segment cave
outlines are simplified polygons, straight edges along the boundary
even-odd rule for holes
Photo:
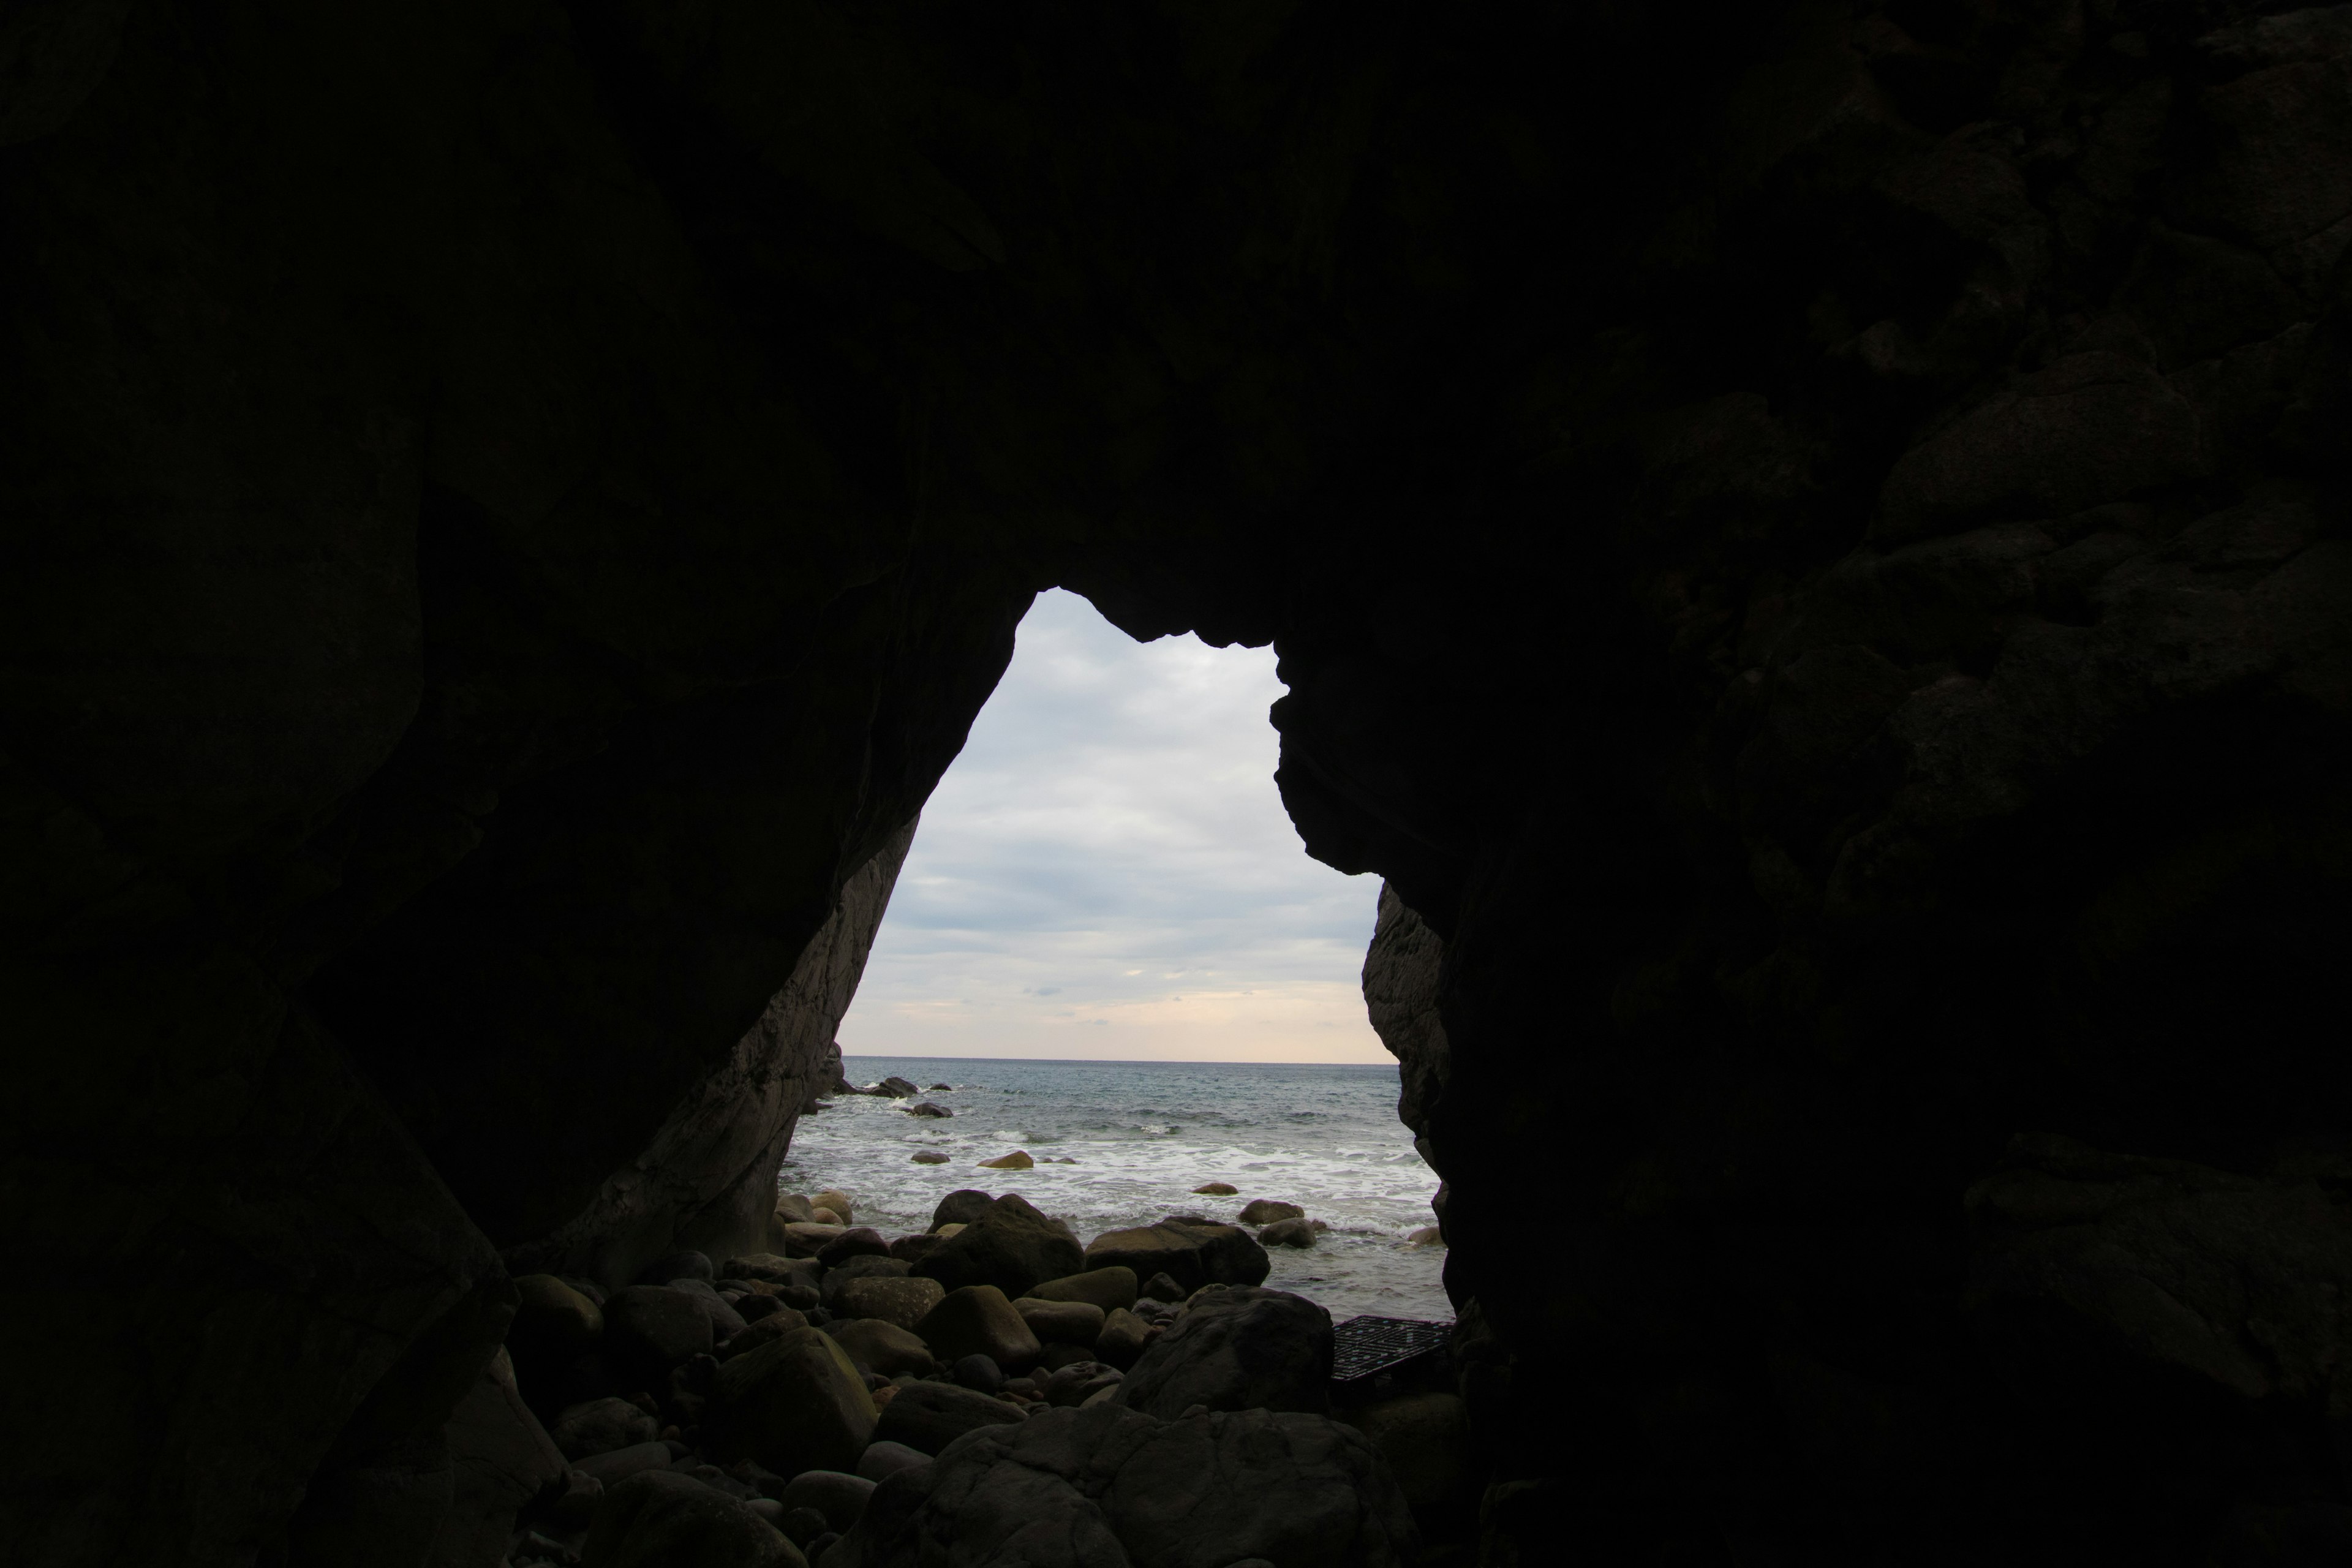
[[[0,1541],[39,1564],[495,1563],[451,1552],[447,1427],[497,1357],[526,1269],[619,1270],[677,1244],[730,1245],[768,1220],[762,1180],[922,805],[996,681],[1034,595],[1075,591],[1126,632],[1277,649],[1282,799],[1308,854],[1385,881],[1366,1001],[1405,1073],[1402,1113],[1442,1176],[1458,1384],[1487,1482],[1461,1563],[2323,1563],[2352,1552],[2352,1104],[2347,1104],[2352,331],[2352,11],[2246,0],[1591,0],[1578,6],[564,0],[268,7],[244,0],[37,0],[0,14],[0,671],[8,1429]]]

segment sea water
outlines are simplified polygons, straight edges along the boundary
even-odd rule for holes
[[[1444,1248],[1406,1245],[1409,1233],[1434,1223],[1429,1204],[1438,1184],[1395,1114],[1400,1076],[1394,1064],[1353,1066],[927,1058],[850,1056],[845,1076],[864,1086],[895,1074],[925,1088],[913,1100],[845,1095],[800,1121],[780,1179],[783,1190],[805,1194],[837,1186],[855,1200],[855,1220],[891,1235],[927,1228],[939,1198],[960,1187],[1016,1193],[1068,1224],[1080,1239],[1186,1212],[1229,1221],[1257,1197],[1291,1201],[1330,1226],[1312,1248],[1271,1247],[1268,1285],[1314,1299],[1340,1321],[1358,1314],[1440,1320],[1454,1315],[1440,1281]],[[1021,1149],[1041,1162],[1027,1172],[981,1168],[979,1162]],[[915,1118],[908,1108],[925,1100],[953,1111],[950,1119]],[[1220,1180],[1240,1190],[1233,1196],[1195,1195],[1193,1188]],[[910,1156],[926,1149],[948,1154],[945,1164],[916,1164]]]

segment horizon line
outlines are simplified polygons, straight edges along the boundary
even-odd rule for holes
[[[1196,1065],[1350,1067],[1362,1066],[1399,1067],[1396,1058],[1362,1062],[1290,1060],[1180,1058],[1086,1058],[1057,1057],[926,1057],[909,1053],[853,1052],[844,1051],[843,1059],[872,1058],[919,1061],[1055,1062],[1083,1065]]]

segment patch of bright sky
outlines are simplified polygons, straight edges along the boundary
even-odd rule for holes
[[[1359,974],[1375,919],[1379,879],[1345,876],[1307,856],[1273,784],[1278,742],[1266,710],[1282,693],[1271,648],[1210,648],[1190,635],[1139,644],[1104,620],[1084,598],[1058,590],[1041,595],[1020,626],[1014,659],[926,808],[840,1039],[848,1055],[1378,1063],[1391,1060],[1367,1023]]]

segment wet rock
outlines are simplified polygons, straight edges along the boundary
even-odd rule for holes
[[[924,1341],[905,1328],[877,1318],[864,1317],[827,1326],[826,1331],[854,1360],[887,1378],[908,1374],[924,1376],[938,1369],[936,1361]]]
[[[884,1079],[875,1087],[883,1093],[892,1098],[908,1098],[921,1091],[911,1080],[894,1075]]]
[[[658,1388],[671,1369],[697,1354],[709,1353],[716,1344],[715,1314],[707,1308],[725,1306],[712,1297],[707,1304],[698,1294],[665,1286],[633,1286],[613,1292],[604,1308],[605,1330],[601,1351],[627,1385]]]
[[[932,1232],[919,1232],[893,1238],[889,1245],[889,1257],[912,1264],[920,1261],[944,1238]]]
[[[928,1087],[932,1091],[951,1091],[955,1086],[945,1082],[936,1082]]]
[[[940,1119],[952,1117],[953,1113],[950,1110],[925,1100],[908,1108],[908,1113],[913,1116],[929,1119]]]
[[[1315,1245],[1318,1231],[1313,1223],[1306,1219],[1294,1217],[1277,1220],[1265,1226],[1259,1233],[1258,1239],[1263,1246],[1280,1246],[1297,1248],[1310,1247]]]
[[[1021,1370],[1034,1361],[1042,1345],[1003,1293],[992,1284],[952,1289],[915,1328],[938,1358],[950,1363],[971,1354],[984,1354],[1007,1370]]]
[[[1242,1224],[1263,1225],[1281,1220],[1302,1217],[1305,1212],[1300,1205],[1283,1201],[1259,1198],[1244,1206],[1238,1216]]]
[[[831,1209],[844,1224],[855,1223],[855,1204],[850,1195],[838,1189],[827,1188],[814,1194],[811,1200],[812,1206]]]
[[[821,1247],[816,1253],[817,1260],[829,1269],[857,1257],[887,1257],[889,1252],[888,1243],[876,1229],[860,1226],[845,1230]]]
[[[1418,1559],[1419,1540],[1408,1506],[1370,1444],[1353,1429],[1319,1416],[1262,1411],[1210,1414],[1160,1423],[1108,1402],[1081,1410],[1055,1410],[969,1438],[951,1454],[876,1491],[856,1528],[844,1536],[825,1568],[873,1568],[919,1562],[925,1542],[953,1541],[961,1561],[1052,1564],[1055,1568],[1225,1568],[1256,1560],[1292,1568],[1405,1568]]]
[[[910,1158],[912,1162],[920,1164],[941,1164],[949,1163],[950,1157],[947,1153],[933,1149],[916,1152]]]
[[[933,1456],[962,1434],[986,1426],[1021,1423],[1025,1416],[1013,1405],[953,1384],[925,1381],[902,1386],[883,1410],[874,1432],[875,1439],[901,1445]]]
[[[1163,1271],[1153,1274],[1139,1290],[1139,1300],[1147,1299],[1169,1304],[1182,1302],[1191,1292],[1171,1275]]]
[[[935,1232],[950,1224],[967,1224],[979,1218],[995,1200],[992,1194],[976,1189],[961,1189],[946,1194],[936,1205],[931,1217],[929,1228]]]
[[[1116,1400],[1133,1408],[1173,1419],[1196,1404],[1213,1411],[1263,1409],[1320,1414],[1327,1411],[1334,1339],[1329,1314],[1318,1304],[1286,1291],[1237,1288],[1202,1295],[1136,1362]]]
[[[987,1168],[1014,1170],[1025,1170],[1033,1168],[1035,1162],[1026,1151],[1017,1150],[1003,1155],[977,1162],[980,1166]]]
[[[1040,1342],[1059,1341],[1090,1347],[1101,1331],[1107,1314],[1101,1307],[1080,1300],[1061,1301],[1023,1298],[1014,1300],[1013,1306]]]
[[[1142,1353],[1151,1336],[1150,1325],[1129,1310],[1119,1308],[1109,1311],[1094,1342],[1095,1354],[1105,1363],[1122,1370],[1130,1369]]]
[[[930,1462],[930,1455],[903,1444],[886,1440],[871,1443],[860,1457],[856,1473],[877,1483],[902,1470],[919,1468]]]
[[[580,1558],[583,1568],[806,1568],[806,1559],[790,1541],[742,1502],[688,1477],[653,1471],[630,1478],[609,1489],[597,1509]]]
[[[625,1399],[606,1397],[573,1405],[564,1409],[549,1429],[550,1436],[565,1458],[574,1461],[652,1441],[657,1436],[659,1423],[650,1415]]]
[[[1032,1288],[1027,1293],[1031,1299],[1048,1301],[1089,1301],[1108,1311],[1132,1306],[1138,1296],[1136,1271],[1120,1265],[1049,1279]]]
[[[1449,1514],[1459,1515],[1475,1506],[1470,1434],[1464,1400],[1453,1394],[1438,1392],[1412,1394],[1381,1402],[1356,1412],[1350,1423],[1378,1448],[1425,1531],[1444,1524]]]
[[[1238,1188],[1230,1184],[1220,1181],[1212,1181],[1192,1190],[1197,1195],[1234,1195],[1237,1194]]]
[[[950,1290],[972,1285],[992,1285],[1011,1297],[1024,1295],[1036,1283],[1077,1273],[1085,1263],[1084,1252],[1066,1226],[1041,1213],[1017,1194],[1006,1194],[988,1205],[961,1231],[942,1240],[914,1267],[918,1275],[937,1279]]]
[[[573,1463],[573,1468],[608,1489],[630,1476],[649,1470],[664,1469],[674,1461],[675,1457],[668,1444],[656,1440],[649,1440],[606,1452],[586,1457]]]
[[[732,1357],[720,1367],[701,1430],[704,1449],[722,1464],[748,1458],[788,1478],[810,1468],[848,1469],[873,1436],[877,1415],[873,1399],[840,1346],[819,1329],[804,1328],[787,1331],[753,1351]]]
[[[913,1331],[944,1298],[945,1290],[937,1280],[920,1278],[866,1277],[845,1281],[827,1303],[828,1310],[845,1318],[877,1320],[902,1330]]]
[[[1441,1226],[1430,1226],[1417,1228],[1409,1234],[1405,1239],[1408,1246],[1418,1247],[1444,1245],[1444,1236]]]
[[[1271,1266],[1264,1248],[1247,1232],[1235,1226],[1171,1218],[1153,1226],[1108,1232],[1096,1237],[1085,1249],[1085,1263],[1089,1268],[1120,1266],[1131,1268],[1139,1278],[1164,1273],[1175,1282],[1185,1296],[1207,1282],[1255,1285],[1265,1280]]]
[[[831,1530],[845,1532],[857,1521],[877,1483],[856,1474],[832,1470],[810,1470],[793,1478],[778,1500],[786,1510],[806,1507],[819,1511]]]
[[[960,1385],[985,1394],[996,1394],[1004,1384],[1004,1374],[993,1358],[984,1353],[972,1353],[958,1357],[949,1370],[951,1379]]]

